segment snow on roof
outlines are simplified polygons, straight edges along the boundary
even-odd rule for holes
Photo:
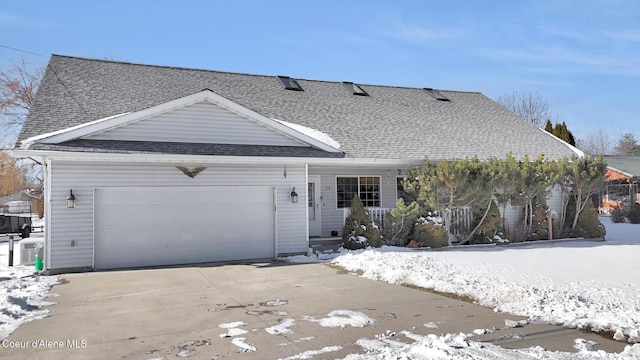
[[[301,125],[290,123],[282,120],[272,119],[288,127],[312,138],[337,149],[341,147],[340,143],[332,138],[327,134],[318,130]]]

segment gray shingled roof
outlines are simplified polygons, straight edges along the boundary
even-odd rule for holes
[[[209,89],[221,96],[268,117],[306,126],[326,133],[339,142],[347,157],[391,159],[422,159],[426,155],[433,160],[463,158],[475,155],[483,159],[492,156],[503,157],[510,152],[519,158],[543,154],[550,158],[566,157],[575,154],[566,144],[547,134],[478,92],[440,91],[449,101],[438,101],[420,88],[395,87],[359,84],[370,96],[354,96],[339,82],[296,79],[304,91],[285,90],[275,76],[252,75],[214,71],[145,65],[53,55],[37,94],[37,99],[30,112],[18,140],[118,114],[137,111]],[[99,152],[99,147],[94,144],[90,147]],[[58,148],[72,150],[73,146]]]
[[[608,167],[618,171],[621,171],[636,178],[640,178],[640,156],[629,156],[615,155],[613,156],[605,156],[605,160],[608,162]]]

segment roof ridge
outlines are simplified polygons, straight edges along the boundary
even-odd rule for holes
[[[241,75],[263,77],[274,77],[277,75],[263,75],[229,71],[215,70],[198,68],[194,68],[175,66],[161,65],[138,63],[134,62],[105,59],[87,58],[75,56],[52,54],[52,57],[58,57],[74,59],[79,60],[109,63],[125,65],[129,65],[147,67],[161,68],[166,69],[184,70],[191,71],[201,71],[206,72],[227,74],[236,75]]]

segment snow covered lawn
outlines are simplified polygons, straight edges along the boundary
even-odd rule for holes
[[[351,271],[361,271],[364,277],[398,284],[403,283],[471,297],[479,304],[492,308],[497,311],[526,316],[532,321],[562,324],[569,327],[582,328],[611,332],[615,339],[632,343],[640,343],[640,225],[610,223],[609,218],[601,218],[607,229],[606,242],[573,241],[549,244],[534,244],[523,246],[470,247],[453,251],[410,251],[406,249],[386,247],[381,249],[345,253],[331,261]]]
[[[54,303],[46,301],[51,287],[59,282],[59,276],[42,276],[37,274],[33,266],[23,266],[7,267],[6,264],[0,265],[0,341],[8,337],[10,333],[23,323],[29,321],[43,318],[50,312],[44,307]]]

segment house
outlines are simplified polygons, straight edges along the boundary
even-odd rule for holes
[[[56,272],[263,258],[308,252],[310,237],[326,237],[341,231],[345,211],[356,193],[370,209],[393,208],[401,190],[399,184],[407,165],[420,163],[426,155],[433,160],[503,157],[510,152],[519,158],[541,154],[553,159],[574,155],[574,148],[537,128],[480,93],[296,79],[285,76],[267,76],[138,64],[52,55],[17,145],[21,153],[43,157],[46,195],[45,269]]]
[[[627,207],[632,203],[640,203],[640,193],[637,186],[640,179],[640,156],[609,155],[604,157],[608,164],[605,176],[605,188],[600,193],[597,200],[593,202],[598,205],[599,211],[608,214],[615,208],[623,207]]]

